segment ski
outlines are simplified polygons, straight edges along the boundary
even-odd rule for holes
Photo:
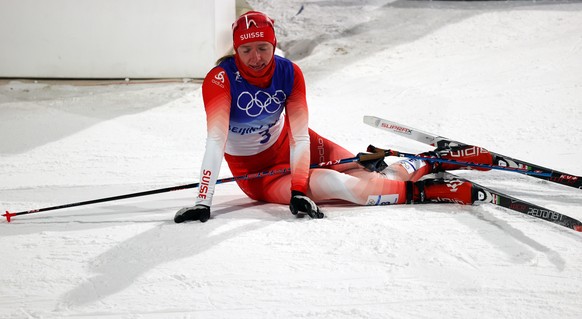
[[[477,191],[476,200],[474,204],[487,203],[493,204],[502,207],[527,215],[547,221],[582,233],[582,222],[576,219],[544,207],[533,204],[481,185],[450,173],[441,173],[445,180],[450,182],[452,186],[460,181],[472,183]]]
[[[493,157],[493,164],[499,166],[522,169],[521,173],[552,182],[575,188],[582,189],[582,177],[562,172],[530,163],[517,159],[489,151]],[[364,123],[377,128],[394,133],[401,136],[426,144],[439,148],[444,148],[467,145],[467,144],[434,134],[426,132],[398,123],[377,117],[373,116],[364,116]],[[530,172],[545,173],[543,174],[528,174],[528,170]]]

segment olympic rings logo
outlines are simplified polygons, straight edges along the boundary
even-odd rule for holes
[[[257,91],[254,96],[248,92],[243,92],[238,96],[237,101],[237,107],[241,110],[245,111],[248,116],[253,117],[257,117],[263,113],[263,111],[272,114],[280,110],[282,106],[286,100],[286,94],[281,90],[277,90],[273,96],[268,93],[264,91]]]

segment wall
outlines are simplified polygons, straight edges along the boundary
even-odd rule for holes
[[[216,59],[228,52],[231,46],[231,25],[235,18],[235,0],[9,0],[0,0],[0,77],[41,78],[202,78],[214,64]]]

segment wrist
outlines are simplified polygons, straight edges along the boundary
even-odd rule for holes
[[[296,190],[292,190],[291,193],[291,197],[298,196],[306,196],[306,194],[302,192]]]

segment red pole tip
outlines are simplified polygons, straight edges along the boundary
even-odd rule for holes
[[[574,227],[574,231],[575,230],[579,232],[582,232],[582,225],[575,225]]]
[[[11,222],[11,218],[12,216],[16,216],[16,214],[8,212],[7,210],[6,213],[1,216],[5,216],[8,223],[10,223]]]

